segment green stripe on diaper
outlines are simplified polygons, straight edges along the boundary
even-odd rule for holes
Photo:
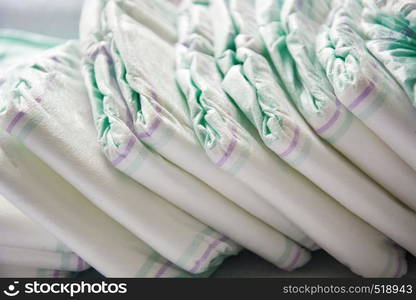
[[[201,246],[204,240],[205,235],[211,236],[217,233],[208,227],[206,228],[197,234],[190,244],[178,260],[177,259],[176,265],[180,266],[188,263],[189,261]],[[155,264],[162,258],[157,252],[153,252],[147,259],[143,265],[140,268],[136,275],[138,277],[145,277],[150,271]],[[193,277],[187,272],[183,270],[178,275],[178,277]]]
[[[38,268],[36,271],[37,277],[44,278],[42,277],[46,277],[47,273],[46,275],[46,270],[41,268]]]
[[[385,103],[386,97],[387,96],[384,92],[382,95],[376,95],[378,96],[374,99],[373,100],[370,105],[369,105],[361,112],[356,115],[363,121],[367,119]]]
[[[146,159],[149,154],[150,148],[155,150],[156,152],[160,152],[160,150],[173,136],[174,129],[170,128],[166,128],[164,132],[163,136],[159,138],[155,143],[151,142],[147,143],[146,140],[148,138],[144,138],[139,141],[142,145],[140,151],[136,153],[136,156],[133,162],[129,164],[129,166],[124,169],[122,169],[125,174],[131,175],[137,172],[141,165]]]
[[[308,138],[307,138],[301,150],[301,151],[298,152],[298,154],[295,158],[288,161],[292,166],[297,166],[301,165],[308,155],[311,149],[311,144],[312,146],[311,140]]]
[[[2,29],[0,32],[0,42],[4,43],[15,44],[21,44],[24,46],[31,46],[46,49],[58,46],[59,45],[65,43],[65,40],[57,38],[46,36],[41,35],[18,30]]]
[[[282,255],[278,258],[277,263],[279,265],[284,265],[288,258],[292,252],[293,248],[293,243],[286,238],[285,240],[286,244],[285,250]]]
[[[27,121],[18,134],[17,137],[18,140],[23,141],[26,139],[37,126],[40,122],[41,122],[42,118],[39,118],[35,119],[31,119]]]
[[[157,252],[153,252],[147,259],[143,265],[140,268],[136,275],[136,276],[140,278],[142,277],[146,277],[150,270],[154,265],[160,258],[161,257]]]
[[[387,263],[380,275],[380,277],[385,277],[387,275],[391,277],[392,276],[391,271],[393,264],[393,258],[395,258],[394,253],[392,254],[394,255],[390,255],[389,254]]]
[[[66,245],[61,242],[62,241],[57,241],[56,246],[55,248],[56,252],[65,252],[67,249]]]
[[[141,149],[137,152],[135,156],[136,156],[134,160],[128,167],[123,170],[124,173],[128,175],[131,175],[137,172],[137,171],[141,166],[141,165],[146,159],[146,158],[149,154],[149,149],[144,145],[142,145]]]
[[[251,151],[251,146],[250,149],[245,149],[238,157],[238,158],[227,171],[232,174],[237,174],[239,170],[243,167],[245,163],[248,159],[250,155]]]
[[[348,111],[347,116],[342,125],[335,133],[330,136],[326,138],[325,138],[329,143],[334,144],[341,138],[344,136],[351,126],[354,117],[352,113]]]
[[[163,133],[161,137],[159,137],[159,139],[155,141],[154,142],[153,137],[151,137],[152,141],[148,143],[150,147],[158,151],[158,152],[170,141],[172,137],[174,137],[175,130],[173,128],[169,127],[163,130]],[[143,141],[144,142],[146,143],[146,139],[148,138],[144,138]],[[160,132],[161,131],[161,127],[157,130]]]
[[[70,270],[71,262],[70,257],[71,259],[71,255],[72,254],[63,252],[62,254],[61,252],[61,260],[60,269],[63,270]]]
[[[207,227],[196,235],[196,236],[188,247],[182,255],[177,261],[176,264],[180,266],[185,265],[186,265],[200,247],[204,240],[204,237],[208,235],[209,236],[210,236],[214,233],[215,233],[211,228]]]

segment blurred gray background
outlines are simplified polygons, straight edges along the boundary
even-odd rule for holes
[[[66,38],[78,38],[78,23],[83,0],[0,0],[0,28],[8,28],[25,30],[52,36]]]

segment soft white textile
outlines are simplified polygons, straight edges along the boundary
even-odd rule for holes
[[[49,51],[29,65],[22,66],[10,73],[0,92],[1,111],[0,124],[7,132],[23,141],[26,146],[75,187],[86,197],[110,216],[152,247],[163,256],[184,268],[195,273],[200,273],[218,265],[222,258],[237,251],[239,247],[222,235],[214,232],[201,223],[116,170],[108,163],[102,154],[96,141],[96,136],[87,96],[79,69],[80,59],[77,44],[70,42],[63,46]],[[194,242],[196,238],[199,242],[197,249],[190,254],[186,251]],[[206,249],[211,250],[204,256]]]

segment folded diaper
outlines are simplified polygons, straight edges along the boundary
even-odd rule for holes
[[[4,197],[0,196],[0,232],[1,234],[0,247],[24,248],[60,252],[71,252],[71,250],[51,234],[30,219],[8,201]]]
[[[100,273],[112,277],[117,276],[128,277],[137,276],[144,277],[165,276],[170,277],[185,276],[183,271],[175,267],[94,206],[77,191],[62,179],[31,153],[7,135],[0,134],[1,150],[2,154],[0,178],[7,178],[6,182],[2,185],[12,200],[38,222],[60,237],[90,261]],[[2,237],[1,246],[46,250],[65,253],[71,251],[66,246],[37,226],[28,218],[2,198],[0,203],[2,210],[0,222],[2,230]],[[0,63],[2,67],[7,66],[11,67],[15,63],[21,63],[25,58],[33,60],[33,55],[37,53],[39,49],[53,47],[54,43],[39,43],[39,40],[56,40],[21,32],[6,32],[4,40],[13,35],[11,42],[3,43],[0,51],[6,54],[10,52],[9,48],[13,43],[13,59],[8,55],[3,55]],[[0,276],[11,277],[64,277],[71,276],[68,272],[13,265],[0,265]],[[83,260],[79,259],[81,268],[86,264]],[[48,190],[43,189],[39,190],[39,186],[48,186]],[[106,249],[105,255],[101,249]],[[45,174],[43,178],[38,174]]]
[[[107,277],[169,277],[186,276],[184,272],[162,257],[123,227],[101,211],[63,179],[12,137],[1,133],[0,160],[0,190],[8,199],[28,216],[57,237],[86,260],[97,270]],[[34,246],[39,244],[39,240],[34,241],[26,235],[26,239],[18,241],[14,236],[4,235],[8,246]],[[46,249],[66,250],[61,244],[57,244],[53,238],[43,236],[41,245]],[[15,269],[9,266],[2,271],[0,266],[0,274],[7,276]],[[21,225],[11,232],[25,232],[26,225]],[[19,267],[17,271],[31,271],[26,274],[33,274],[34,268],[28,269]],[[51,272],[43,270],[38,271],[45,276],[49,276]],[[32,234],[40,235],[35,230],[31,229]],[[198,251],[197,243],[193,251]]]
[[[44,269],[28,267],[20,266],[0,265],[0,278],[66,278],[73,277],[73,273],[65,271]]]
[[[188,276],[181,270],[175,267],[134,236],[95,207],[78,192],[63,180],[58,180],[59,176],[47,167],[34,156],[11,138],[1,134],[0,139],[3,153],[2,170],[2,176],[10,180],[6,190],[10,197],[26,210],[30,216],[57,235],[61,237],[91,261],[98,271],[108,276],[116,276],[129,277],[135,276],[146,277],[166,277]],[[45,255],[51,252],[70,252],[70,250],[52,236],[37,226],[15,208],[6,202],[2,201],[2,216],[0,220],[2,227],[2,237],[1,246],[49,250]],[[45,50],[55,45],[54,39],[22,32],[2,31],[2,38],[9,42],[1,44],[0,51],[7,54],[13,49],[12,55],[3,55],[0,63],[2,67],[11,67],[17,63],[21,64],[25,59],[32,60],[34,55],[41,49]],[[10,276],[17,275],[49,277],[54,276],[69,276],[70,273],[61,271],[8,265],[2,265],[0,272],[1,276]],[[49,187],[56,186],[60,192],[49,190],[39,194],[38,187],[44,185]],[[16,171],[17,167],[23,170],[31,170],[36,176],[29,176],[23,171],[24,176]],[[52,180],[39,180],[38,174],[44,174]],[[107,249],[105,256],[97,246]],[[59,203],[54,203],[56,199],[60,199]],[[77,198],[79,203],[74,204]],[[28,188],[30,182],[34,183]],[[81,267],[87,264],[81,263]],[[11,164],[15,167],[10,169]]]
[[[0,265],[28,267],[38,269],[60,270],[67,271],[82,271],[90,267],[89,265],[53,236],[34,223],[6,200],[0,196],[0,233],[2,238],[0,242]]]
[[[37,268],[54,270],[73,271],[77,271],[77,272],[86,270],[89,266],[80,258],[76,254],[69,252],[58,252],[24,248],[17,248],[0,246],[0,265],[20,266]]]
[[[315,1],[281,0],[90,0],[84,2],[80,25],[80,43],[9,29],[0,29],[0,196],[0,255],[0,277],[71,277],[90,266],[107,277],[207,277],[228,257],[246,248],[284,270],[293,270],[309,262],[310,251],[321,247],[357,274],[368,277],[400,277],[406,273],[405,249],[416,255],[416,160],[409,150],[416,146],[416,110],[414,64],[415,5],[410,0],[396,1],[329,0]]]
[[[315,41],[319,26],[324,20],[329,8],[324,1],[306,3],[316,4],[312,7],[298,7],[298,1],[286,1],[284,7],[274,0],[263,6],[264,2],[258,2],[257,9],[258,21],[261,25],[259,30],[264,40],[272,60],[294,103],[298,110],[314,130],[318,134],[332,145],[395,196],[410,206],[414,208],[416,187],[413,183],[416,179],[416,173],[406,164],[369,129],[348,110],[344,106],[336,97],[323,69],[320,64],[315,53]],[[270,7],[275,7],[274,14],[270,13]],[[384,171],[388,165],[389,172]]]
[[[416,109],[412,104],[409,98],[401,87],[384,68],[367,50],[361,29],[356,25],[360,24],[362,7],[361,1],[349,0],[334,8],[330,18],[317,39],[317,54],[320,62],[334,88],[337,98],[356,116],[361,120],[407,163],[416,171],[416,157],[408,150],[416,148],[416,138],[414,133],[416,129]]]
[[[23,66],[9,73],[6,81],[0,90],[1,108],[0,124],[7,132],[19,138],[33,152],[107,214],[149,245],[163,256],[176,263],[181,263],[180,267],[195,273],[201,273],[219,264],[222,258],[235,253],[240,248],[227,238],[215,232],[148,190],[112,168],[100,152],[99,145],[94,143],[96,135],[91,115],[89,103],[80,72],[80,58],[77,45],[71,41],[63,46],[45,52],[41,59],[35,60],[32,64]],[[193,249],[190,255],[189,246]]]
[[[162,38],[171,43],[174,43],[176,39],[176,16],[178,12],[177,5],[169,3],[169,1],[163,0],[146,0],[142,1],[128,0],[115,0],[115,3],[126,13],[134,19],[139,20],[142,24],[155,32]]]
[[[273,150],[349,210],[413,253],[416,253],[416,240],[412,232],[416,226],[416,214],[400,204],[380,187],[332,149],[313,137],[313,133],[306,125],[302,126],[303,122],[290,109],[287,98],[276,82],[270,79],[273,75],[264,58],[250,52],[250,45],[237,46],[237,58],[242,57],[244,74],[255,92],[251,92],[253,98],[252,102],[258,101],[260,106],[264,106],[264,118],[270,132],[264,138]],[[290,62],[277,64],[276,67],[289,86],[288,90],[293,91],[292,95],[306,116],[313,115],[309,111],[319,111],[321,98],[325,101],[337,101],[321,87],[327,85],[325,75],[318,77],[320,67],[313,50],[313,34],[308,34],[308,27],[317,30],[317,24],[313,21],[314,15],[307,16],[308,9],[304,14],[296,7],[296,1],[286,1],[281,8],[281,36],[275,35],[275,40],[281,39],[279,50],[286,47],[287,52],[282,51],[270,54],[277,57],[276,61],[280,62],[284,59]],[[291,78],[287,76],[284,67],[291,64],[295,67],[287,73],[297,71],[297,75]],[[296,160],[296,148],[300,148],[299,152],[303,150],[303,157],[301,162],[292,162],[293,156]],[[287,149],[296,136],[297,145],[288,153],[284,153],[285,146]],[[250,93],[240,88],[240,101],[245,100]],[[255,34],[255,30],[249,32],[246,28],[246,32],[240,33],[240,37],[244,34],[247,41],[251,34]],[[410,172],[412,176],[406,184],[410,184],[411,178],[415,179],[416,172]],[[393,212],[396,217],[390,221],[386,222]],[[260,83],[268,81],[268,87],[264,88]],[[409,193],[405,199],[413,199],[414,195]],[[290,137],[285,144],[285,135]],[[262,120],[258,113],[256,120]],[[246,16],[240,20],[247,20]]]
[[[126,174],[221,233],[280,267],[291,269],[303,265],[309,258],[307,252],[278,232],[233,203],[211,187],[235,198],[254,195],[255,194],[219,170],[208,160],[199,146],[188,124],[187,110],[176,87],[174,77],[174,48],[160,38],[152,31],[136,20],[128,16],[116,2],[110,1],[103,7],[100,19],[81,28],[84,32],[82,41],[86,54],[84,71],[102,148],[111,163]],[[91,21],[91,15],[83,15]],[[97,28],[92,28],[90,24],[96,24]],[[94,41],[98,35],[102,39]],[[90,5],[97,5],[90,1]],[[205,183],[196,177],[200,177]]]
[[[326,147],[309,131],[307,126],[291,107],[284,92],[279,86],[267,61],[263,55],[263,46],[258,37],[254,35],[256,26],[253,1],[217,1],[213,13],[219,23],[231,23],[217,19],[219,15],[232,17],[235,35],[217,29],[217,41],[224,40],[228,37],[230,41],[221,43],[229,47],[221,52],[217,47],[219,65],[225,76],[222,84],[223,88],[257,129],[261,137],[270,148],[282,158],[323,185],[327,181],[319,181],[321,166],[329,156],[334,161],[348,171],[347,175],[352,176],[349,165]],[[264,165],[254,162],[250,174],[256,174],[259,179],[256,184],[257,188],[262,188],[267,198],[319,244],[323,248],[353,269],[357,273],[368,276],[381,276],[380,262],[388,263],[395,256],[393,247],[386,238],[340,205],[301,175],[287,166],[275,155],[274,161]],[[322,219],[321,213],[328,215],[337,215],[338,219]],[[367,249],[355,253],[358,244]],[[336,194],[343,197],[344,202],[351,200],[345,194]],[[380,261],[374,260],[374,253],[378,253]],[[293,159],[287,159],[293,150]],[[329,184],[333,194],[337,191]],[[350,232],[354,226],[357,233]],[[363,263],[372,264],[363,268]],[[360,181],[367,178],[361,175]],[[262,178],[257,174],[263,173]],[[373,250],[369,251],[370,244]],[[229,60],[226,56],[234,58]],[[380,190],[378,194],[384,195]],[[340,236],[342,240],[336,241]],[[366,256],[365,262],[361,260]],[[392,276],[385,273],[384,276]]]
[[[210,76],[216,73],[215,66],[215,60],[213,56],[212,33],[209,10],[208,6],[202,2],[196,2],[188,5],[182,12],[179,18],[178,23],[179,39],[176,52],[177,62],[177,80],[182,90],[186,97],[193,97],[195,89],[191,81],[193,76],[198,77],[193,80],[196,81],[201,77],[210,80]],[[226,184],[228,185],[233,182],[230,188],[242,192],[233,194],[227,193],[228,197],[233,201],[257,217],[294,240],[307,247],[313,249],[317,246],[289,221],[277,210],[259,196],[255,195],[252,191],[245,188],[241,182],[237,180],[231,175],[226,177]],[[232,153],[235,150],[233,144],[224,144],[220,146],[221,149],[214,147],[213,143],[205,143],[205,141],[200,144],[204,147],[211,159],[217,167],[221,167]],[[203,130],[206,130],[198,124],[200,120],[199,116],[205,112],[198,108],[195,110],[190,106],[193,125]],[[208,132],[204,133],[211,136],[221,134],[221,132]],[[219,82],[214,80],[210,84],[218,86]],[[219,141],[221,144],[221,139],[219,136]],[[222,187],[218,190],[224,190]]]

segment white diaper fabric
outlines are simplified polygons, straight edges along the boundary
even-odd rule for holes
[[[160,37],[170,43],[174,43],[176,40],[176,17],[178,13],[178,3],[170,3],[170,1],[164,0],[144,0],[140,1],[132,0],[110,0],[117,4],[117,5],[122,11],[133,19],[140,20],[140,23],[156,33]],[[88,22],[88,17],[94,17],[92,14],[100,13],[96,9],[95,13],[90,7],[104,6],[109,0],[100,0],[93,4],[87,3],[84,5],[83,12],[84,17],[81,20],[80,33],[82,37],[84,35],[85,27],[92,26],[89,20]]]

